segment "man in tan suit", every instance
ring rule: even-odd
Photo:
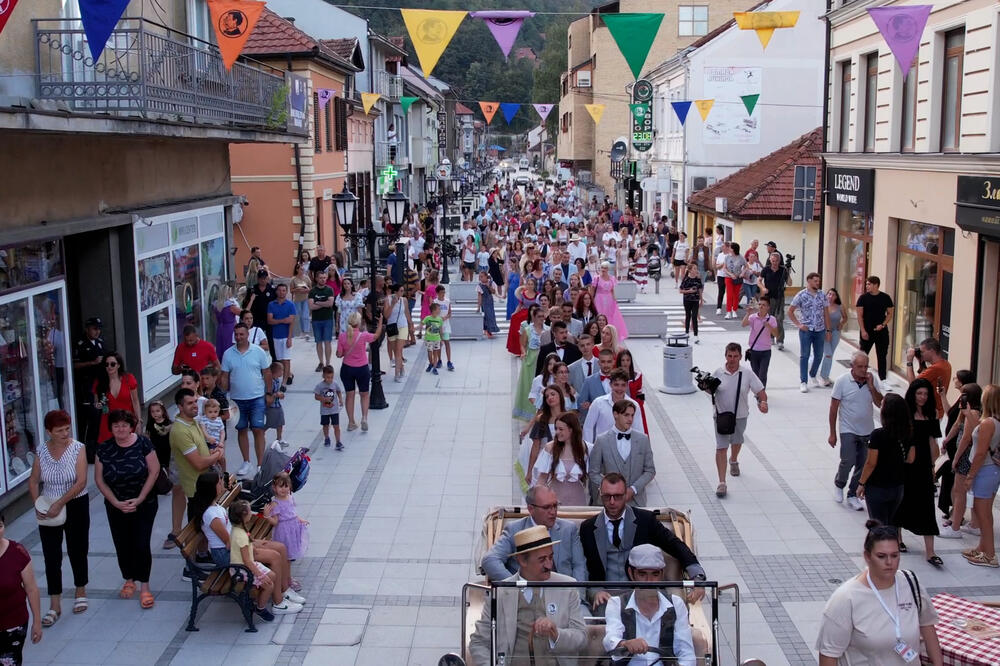
[[[553,573],[553,542],[546,526],[537,525],[514,534],[515,553],[519,566],[519,573],[505,579],[512,582],[521,580],[529,582],[528,588],[497,588],[498,613],[495,645],[493,649],[498,663],[532,663],[536,666],[575,666],[586,648],[588,637],[581,611],[579,591],[575,588],[531,588],[531,582],[574,582],[572,577]],[[486,604],[469,643],[469,650],[476,666],[491,664],[491,628],[490,605]]]

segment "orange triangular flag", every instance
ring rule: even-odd
[[[491,124],[493,118],[499,107],[499,103],[495,102],[481,102],[479,104],[483,114],[486,119],[487,124]]]
[[[366,115],[370,113],[371,108],[377,103],[380,98],[380,94],[374,93],[361,93],[362,102],[364,110]]]
[[[265,7],[265,3],[251,0],[207,0],[212,22],[214,27],[221,54],[226,68],[230,70],[241,53],[246,42]]]

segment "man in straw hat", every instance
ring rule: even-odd
[[[665,594],[657,589],[643,588],[612,597],[607,602],[606,615],[606,630],[602,645],[607,652],[623,647],[631,657],[629,666],[641,666],[655,663],[662,656],[648,651],[650,647],[659,648],[665,661],[683,666],[694,666],[696,658],[686,604],[678,595]],[[645,583],[662,581],[666,567],[663,551],[653,544],[643,544],[634,547],[629,554],[627,572],[631,580]]]
[[[574,582],[574,578],[553,572],[553,541],[545,525],[537,525],[514,534],[515,555],[519,566],[519,573],[504,579],[508,581],[527,581],[529,586],[521,588],[501,588],[497,593],[496,643],[493,648],[498,663],[530,663],[536,666],[576,665],[587,644],[588,635],[581,611],[579,591],[575,588],[531,588],[530,582]],[[490,664],[491,626],[490,605],[486,604],[469,643],[469,650],[476,664]]]

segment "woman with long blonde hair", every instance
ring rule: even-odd
[[[965,491],[971,490],[974,498],[972,513],[977,520],[980,531],[980,541],[976,548],[963,551],[963,555],[971,565],[995,568],[999,567],[994,542],[994,525],[992,507],[1000,485],[1000,385],[990,384],[983,388],[981,417],[976,425],[970,412],[967,418],[964,437],[971,437],[973,450],[970,470],[964,479]]]
[[[346,430],[351,431],[358,427],[354,417],[354,399],[355,389],[361,393],[361,431],[368,431],[369,394],[371,378],[366,345],[378,339],[382,333],[383,321],[382,312],[378,313],[376,331],[372,333],[361,329],[362,317],[360,312],[352,312],[347,320],[347,329],[339,334],[336,356],[343,359],[340,375],[345,391],[345,405],[349,422]]]

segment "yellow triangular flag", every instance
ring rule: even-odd
[[[759,28],[755,30],[755,31],[761,44],[765,50],[774,32],[775,28]]]
[[[451,11],[408,9],[399,9],[405,24],[425,78],[429,77],[443,52],[452,39],[467,12],[463,11]]]
[[[705,99],[703,100],[695,100],[694,103],[699,112],[704,122],[707,118],[708,115],[714,103],[714,99]]]
[[[739,28],[743,30],[755,30],[763,48],[766,48],[776,28],[789,28],[795,26],[799,17],[800,11],[781,11],[779,12],[734,12],[734,17]]]
[[[366,114],[369,114],[371,109],[377,102],[381,98],[380,94],[374,93],[365,93],[361,93],[363,107]]]
[[[604,112],[605,108],[605,104],[584,104],[587,110],[596,124],[599,124]]]

